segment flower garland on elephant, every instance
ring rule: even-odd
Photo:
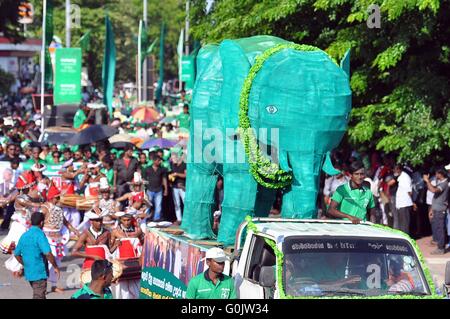
[[[250,172],[257,182],[264,187],[276,189],[287,187],[292,183],[293,177],[292,172],[287,172],[281,169],[278,164],[272,162],[263,154],[258,145],[256,137],[251,127],[250,120],[248,116],[249,106],[249,97],[253,82],[257,74],[261,69],[268,58],[280,51],[286,49],[291,49],[299,51],[323,51],[316,47],[308,45],[302,45],[291,43],[289,44],[281,44],[268,49],[256,58],[256,61],[250,69],[242,87],[240,99],[239,122],[239,126],[238,131],[247,156],[249,160]],[[331,60],[337,64],[335,60]]]

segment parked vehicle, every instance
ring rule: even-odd
[[[354,224],[348,221],[326,220],[307,220],[257,218],[243,223],[236,232],[236,242],[234,247],[224,247],[232,262],[225,267],[225,272],[234,277],[239,299],[319,298],[359,297],[364,298],[442,298],[437,293],[426,266],[421,261],[414,241],[403,233],[370,223]],[[152,228],[147,235],[143,256],[144,266],[141,282],[141,296],[152,296],[155,291],[154,283],[149,285],[149,278],[157,281],[160,285],[155,296],[163,298],[184,298],[187,284],[192,277],[205,270],[206,266],[202,258],[206,250],[218,243],[211,241],[193,241],[181,235],[174,235]],[[177,296],[166,292],[162,287],[161,282],[177,288]],[[172,253],[174,266],[171,265]]]

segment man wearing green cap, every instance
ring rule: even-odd
[[[209,269],[191,279],[188,285],[186,297],[188,299],[237,299],[233,278],[223,274],[225,263],[228,259],[224,251],[219,248],[215,247],[209,249],[206,253],[205,259]]]

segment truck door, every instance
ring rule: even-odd
[[[245,266],[239,269],[241,270],[242,281],[238,288],[239,292],[239,298],[244,299],[269,299],[273,298],[274,289],[266,288],[262,287],[259,283],[259,277],[262,266],[275,266],[276,262],[276,258],[273,249],[268,245],[266,243],[263,236],[253,235],[249,243],[246,243],[248,255],[246,256],[241,256],[247,259],[239,262],[245,262]]]

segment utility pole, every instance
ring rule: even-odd
[[[142,94],[141,96],[142,91],[142,87],[141,82],[142,78],[142,74],[141,54],[141,42],[142,26],[141,19],[139,22],[138,45],[138,63],[137,61],[138,68],[137,87],[138,99],[138,103],[142,101]]]
[[[189,0],[187,0],[186,3],[186,13],[185,30],[185,54],[186,56],[189,55]]]
[[[40,102],[42,120],[41,121],[41,131],[43,134],[44,130],[44,94],[45,86],[44,82],[45,74],[45,61],[46,39],[46,28],[47,0],[43,0],[43,8],[42,29],[42,36],[41,57],[41,100],[40,98],[41,104]]]
[[[65,12],[66,16],[66,46],[68,49],[71,45],[71,15],[70,17],[71,5],[70,0],[66,0],[65,4],[66,4]]]
[[[148,99],[147,94],[148,90],[147,75],[147,59],[146,54],[147,46],[143,49],[145,50],[144,55],[143,69],[144,71],[142,72],[143,78],[143,101],[147,101]],[[147,28],[147,0],[144,0],[143,7],[143,18],[145,29],[146,32]]]

